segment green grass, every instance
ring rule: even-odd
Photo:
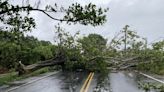
[[[49,72],[49,67],[46,67],[39,69],[35,71],[28,74],[22,75],[23,76],[18,76],[18,73],[14,72],[8,73],[0,76],[0,85],[7,84],[10,82],[11,82],[22,79],[27,78],[32,76],[36,76],[40,74],[42,74],[48,72]]]
[[[49,68],[50,67],[45,67],[40,69],[39,69],[24,76],[30,77],[28,76],[34,76],[45,73],[50,71]]]
[[[4,84],[8,84],[7,83],[14,80],[18,78],[18,74],[15,72],[10,72],[12,73],[8,73],[4,75],[0,76],[0,85]]]

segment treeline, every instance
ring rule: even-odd
[[[27,65],[32,64],[37,62],[42,61],[53,58],[53,57],[55,54],[55,46],[53,45],[48,41],[40,41],[32,36],[22,36],[18,39],[16,35],[11,32],[1,30],[0,33],[0,67],[7,68],[7,69],[16,68],[18,64],[18,61],[22,61],[23,64]]]
[[[101,35],[97,34],[90,34],[81,38],[79,37],[79,33],[77,33],[73,36],[68,33],[67,33],[61,28],[57,28],[56,30],[56,34],[55,45],[53,45],[48,41],[40,41],[32,36],[27,36],[21,35],[23,36],[18,36],[11,32],[7,31],[0,31],[0,42],[1,40],[0,47],[0,67],[3,68],[10,69],[14,69],[16,70],[19,63],[17,62],[21,61],[24,65],[29,65],[40,62],[50,59],[58,58],[59,61],[64,62],[62,67],[66,70],[70,70],[83,69],[91,71],[98,71],[103,72],[106,70],[106,66],[107,64],[104,60],[103,56],[107,55],[107,39],[103,38]]]
[[[20,60],[23,64],[28,65],[36,63],[50,59],[58,58],[59,61],[64,62],[62,66],[64,70],[70,70],[83,69],[91,71],[107,72],[107,67],[111,67],[110,62],[112,58],[123,58],[138,57],[138,61],[142,62],[136,66],[135,69],[146,71],[159,74],[164,74],[164,40],[157,42],[153,43],[150,47],[152,48],[148,48],[146,39],[139,36],[136,32],[128,30],[126,32],[127,32],[126,36],[126,42],[125,40],[125,30],[121,32],[112,39],[111,38],[111,42],[107,43],[109,41],[102,36],[98,34],[89,34],[88,36],[80,37],[78,32],[74,35],[71,35],[64,30],[59,26],[55,28],[55,44],[53,45],[48,41],[40,41],[32,36],[18,36],[11,32],[7,31],[0,31],[0,42],[1,40],[0,47],[0,67],[3,68],[9,69],[13,68],[16,69]],[[126,49],[122,47],[126,44]]]

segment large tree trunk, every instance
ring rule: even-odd
[[[19,75],[20,75],[31,72],[38,69],[48,66],[60,65],[64,65],[64,60],[58,59],[50,59],[52,60],[41,61],[41,62],[26,66],[25,65],[20,62],[22,61],[19,61],[18,69],[17,69],[19,73]]]

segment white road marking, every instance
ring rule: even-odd
[[[53,75],[59,72],[58,70],[57,72],[55,72],[49,75],[45,76],[42,77],[32,81],[26,83],[16,87],[10,89],[5,92],[9,92],[17,89],[24,86],[31,84],[35,82],[43,79]]]

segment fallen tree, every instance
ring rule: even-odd
[[[42,61],[41,62],[30,65],[25,66],[20,60],[17,68],[17,70],[19,74],[20,75],[31,72],[38,69],[48,66],[61,65],[63,69],[64,67],[64,62],[66,61],[64,57],[62,55],[61,57],[57,57],[53,59]]]

